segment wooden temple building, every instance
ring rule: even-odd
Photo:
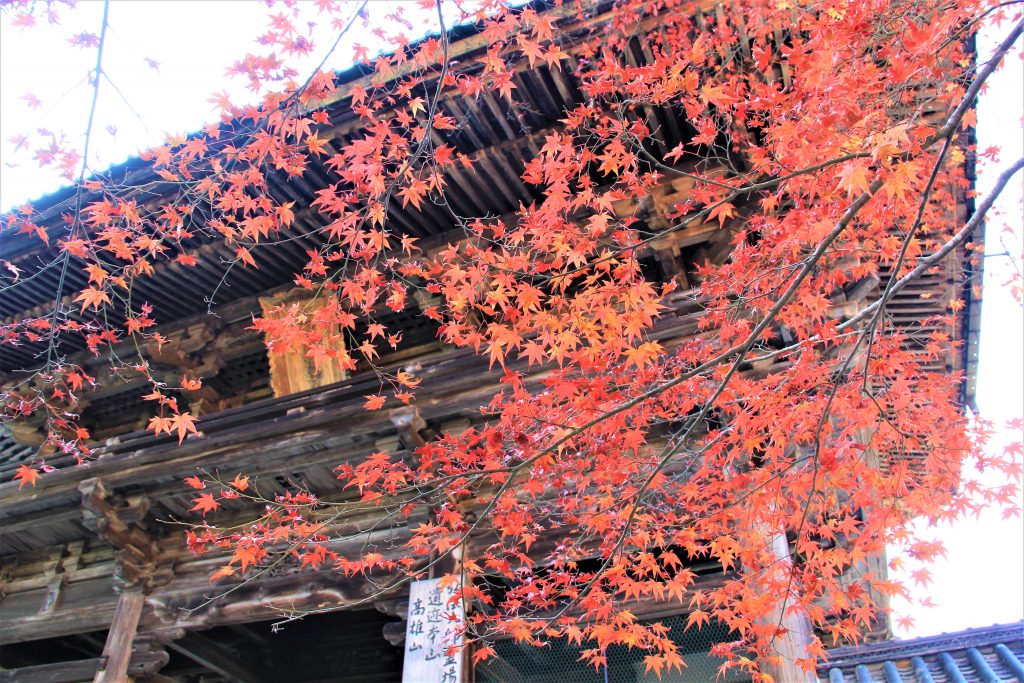
[[[268,251],[253,251],[259,269],[234,269],[209,316],[206,298],[215,287],[231,254],[225,244],[202,237],[189,246],[201,259],[193,269],[167,262],[135,284],[136,296],[151,303],[167,344],[147,351],[154,370],[175,379],[185,372],[204,381],[187,408],[199,416],[199,434],[184,440],[144,430],[151,410],[140,398],[149,385],[116,380],[81,340],[63,339],[73,358],[98,380],[84,399],[81,420],[94,439],[95,459],[76,468],[51,455],[47,462],[60,468],[30,488],[11,481],[17,466],[33,456],[42,435],[27,424],[0,428],[0,680],[30,683],[102,680],[205,682],[329,681],[370,683],[401,680],[408,608],[408,586],[349,610],[343,606],[375,594],[376,586],[364,577],[347,578],[334,571],[285,569],[264,574],[225,594],[230,582],[211,585],[210,574],[226,560],[215,552],[197,557],[188,550],[179,520],[194,520],[192,497],[181,481],[197,472],[248,473],[269,497],[302,486],[331,501],[342,495],[334,468],[382,449],[400,454],[437,435],[466,428],[482,419],[478,406],[494,394],[501,373],[470,352],[444,346],[418,300],[387,320],[403,341],[381,365],[406,369],[422,379],[414,412],[364,411],[364,395],[377,390],[371,373],[324,377],[296,358],[270,357],[251,320],[269,302],[288,296],[310,245],[320,246],[324,218],[309,206],[320,189],[337,181],[331,169],[313,161],[299,179],[270,178],[270,189],[279,201],[295,202],[296,219],[282,236],[306,235]],[[510,216],[520,204],[540,199],[537,189],[521,180],[525,162],[536,155],[565,112],[585,100],[573,71],[522,64],[511,100],[485,90],[476,100],[445,92],[438,109],[458,122],[456,130],[433,130],[431,135],[470,157],[473,167],[447,170],[447,200],[461,216]],[[696,264],[727,258],[730,237],[743,221],[740,215],[730,223],[693,225],[650,244],[642,259],[650,279],[679,282],[652,334],[668,349],[696,333],[697,304],[688,295],[699,282]],[[958,257],[944,270],[900,291],[888,307],[894,323],[913,329],[955,297],[968,302],[950,336],[966,343],[933,368],[940,372],[965,370],[973,378],[978,302],[969,286],[971,262]],[[610,653],[608,678],[577,662],[578,653],[558,645],[536,652],[498,643],[499,656],[460,678],[482,682],[642,680],[642,659],[629,653]],[[390,226],[417,238],[424,250],[442,247],[460,234],[449,213],[428,201],[418,209],[394,201],[389,208]],[[678,632],[690,668],[673,680],[712,680],[717,662],[708,651],[719,634],[684,632],[685,616],[651,605],[639,618],[664,618]],[[0,318],[14,319],[43,311],[56,290],[58,274],[50,270],[0,299]],[[669,225],[667,214],[691,190],[687,179],[665,182],[648,202],[624,201],[615,211],[637,216],[652,229]],[[359,125],[344,94],[368,75],[357,68],[342,74],[341,98],[327,109],[332,118],[320,135],[335,152],[359,134]],[[661,156],[697,134],[682,113],[670,107],[650,107],[648,124],[655,133],[651,152]],[[53,245],[11,231],[0,235],[0,258],[13,263],[45,262],[56,254]],[[833,315],[849,316],[876,291],[879,281],[871,279],[834,296]],[[74,194],[64,190],[34,203],[56,235]],[[398,554],[405,530],[394,528],[360,537],[353,547]],[[38,348],[0,348],[0,371],[8,378],[33,365]],[[451,53],[468,64],[485,44],[470,26],[452,31]],[[107,173],[131,186],[154,178],[149,165],[134,159]],[[311,616],[275,632],[269,626],[287,611],[335,606],[340,610]],[[632,38],[625,59],[637,65],[652,56],[643,33]],[[701,586],[720,580],[720,567],[694,566]],[[84,275],[70,268],[66,293],[85,287]],[[210,520],[219,525],[240,514],[237,507]],[[360,528],[360,519],[339,519],[338,528]],[[569,33],[575,20],[561,18],[558,24]],[[970,401],[972,379],[967,379],[963,399]],[[700,162],[693,154],[680,165]]]

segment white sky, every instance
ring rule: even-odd
[[[225,88],[225,68],[254,45],[245,41],[263,32],[266,13],[262,3],[234,1],[116,0],[112,3],[104,66],[123,97],[107,82],[102,82],[90,166],[101,170],[163,140],[166,134],[189,132],[211,121],[216,116],[206,97]],[[34,199],[64,184],[54,173],[39,169],[27,154],[13,155],[9,137],[41,126],[65,134],[81,146],[92,88],[84,81],[95,60],[95,51],[73,48],[65,41],[72,31],[99,31],[102,2],[85,0],[73,11],[65,10],[62,25],[21,31],[3,20],[0,29],[0,210]],[[908,637],[1024,619],[1024,524],[1017,518],[1005,522],[997,509],[977,519],[933,530],[948,546],[948,559],[933,565],[934,583],[929,587],[912,587],[917,597],[931,596],[936,608],[896,604],[897,613],[915,617],[916,626],[897,635]],[[999,284],[1006,281],[1009,271],[1006,257],[987,257],[977,402],[983,415],[999,424],[1024,414],[1023,313]],[[1019,52],[995,79],[979,105],[979,149],[995,143],[1003,147],[1004,164],[1024,153],[1021,131],[1024,75]],[[1015,226],[1018,240],[1011,253],[1021,256],[1021,180],[1019,175],[1002,200],[1003,221],[989,223],[987,254],[1006,251],[999,241],[1001,223]],[[350,64],[353,41],[380,45],[361,23],[327,66],[337,68]],[[371,2],[368,23],[375,26],[399,2]],[[979,191],[982,195],[1002,167],[998,163],[980,168]],[[978,51],[985,56],[1002,35],[983,35]],[[29,111],[21,97],[30,92],[42,101],[41,109]],[[308,67],[316,64],[329,43],[319,40],[315,58],[297,66]],[[146,65],[146,57],[160,63],[159,72]],[[434,24],[417,27],[425,32],[437,30]],[[233,93],[243,93],[243,83],[230,88]]]
[[[934,529],[935,536],[945,541],[948,557],[932,566],[934,582],[928,587],[913,587],[916,594],[932,597],[935,608],[895,603],[896,613],[911,616],[917,621],[911,630],[895,629],[900,637],[921,636],[1024,619],[1024,524],[1019,517],[1003,521],[1000,509],[989,509],[978,518]],[[1007,257],[989,256],[985,263],[977,393],[978,408],[982,416],[1000,425],[1024,413],[1024,315],[1003,285],[1013,272]],[[1019,50],[993,78],[979,102],[977,133],[979,150],[995,144],[1003,149],[999,163],[981,165],[977,185],[979,196],[984,196],[1003,167],[1024,154],[1024,65]],[[1022,178],[1019,173],[1000,198],[997,217],[990,217],[987,226],[986,254],[999,254],[1009,250],[1019,260],[1022,254]],[[988,26],[978,40],[979,61],[985,58],[1006,34]],[[1001,449],[1006,442],[1023,438],[1005,431],[992,447]],[[1001,242],[1003,226],[1013,227],[1017,236],[1004,246]],[[982,480],[996,484],[1004,483],[990,476]],[[908,582],[911,564],[904,573]]]

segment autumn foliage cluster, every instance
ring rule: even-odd
[[[386,313],[412,310],[436,323],[440,342],[476,352],[505,373],[480,425],[423,443],[412,460],[381,451],[338,469],[343,502],[325,503],[306,490],[267,500],[244,472],[230,482],[201,472],[191,479],[197,520],[188,540],[195,552],[228,548],[231,557],[214,578],[245,577],[279,561],[379,577],[390,588],[435,567],[452,573],[469,608],[470,636],[506,634],[529,644],[560,636],[583,645],[585,660],[598,666],[610,644],[644,648],[650,671],[681,667],[683,658],[663,627],[640,622],[629,607],[639,601],[679,603],[695,629],[713,619],[729,627],[736,640],[719,647],[732,666],[754,669],[782,633],[779,614],[804,614],[823,634],[852,639],[879,617],[876,601],[904,590],[867,561],[894,544],[925,560],[941,549],[907,531],[912,517],[951,518],[1012,494],[1020,458],[984,456],[985,425],[967,422],[961,402],[962,372],[935,373],[929,367],[961,351],[954,333],[963,300],[951,298],[943,318],[922,322],[913,339],[886,314],[891,297],[979,247],[970,242],[992,199],[973,196],[966,160],[996,152],[971,148],[972,102],[997,62],[975,63],[971,38],[982,19],[1005,15],[1003,54],[1021,35],[1020,17],[988,0],[928,0],[681,2],[667,0],[438,7],[431,0],[399,8],[375,29],[389,48],[376,57],[357,44],[353,56],[372,76],[348,82],[329,70],[298,74],[290,60],[330,47],[312,44],[302,27],[311,12],[341,35],[365,19],[365,5],[276,3],[259,51],[239,59],[233,70],[259,97],[246,105],[215,97],[220,122],[141,154],[156,175],[146,188],[110,184],[74,150],[19,140],[41,163],[64,166],[77,194],[58,231],[41,226],[31,204],[5,215],[3,229],[59,245],[59,260],[46,265],[7,262],[1,291],[13,292],[41,266],[83,274],[42,312],[0,323],[0,345],[39,348],[38,365],[7,377],[2,420],[44,422],[48,441],[17,475],[23,485],[46,486],[47,452],[90,458],[90,434],[77,423],[76,403],[95,381],[61,349],[61,340],[76,335],[128,375],[148,377],[147,351],[165,342],[151,305],[133,295],[133,284],[167,262],[194,268],[196,240],[222,240],[233,253],[224,270],[258,268],[257,253],[272,260],[282,230],[309,209],[326,219],[293,282],[310,296],[253,315],[271,353],[300,350],[316,365],[378,374],[380,390],[365,397],[369,412],[417,404],[416,374],[379,368],[376,358],[401,342]],[[436,106],[443,97],[477,98],[485,90],[521,102],[512,74],[541,64],[577,75],[585,97],[543,139],[521,178],[544,196],[509,216],[453,216],[461,238],[427,251],[389,219],[389,206],[444,205],[452,167],[472,169],[475,160],[438,141],[437,133],[463,125]],[[654,281],[639,262],[646,246],[703,222],[728,233],[726,257],[699,265],[699,285],[681,292],[674,280]],[[378,510],[384,526],[419,517],[401,554],[344,555],[332,549],[331,524],[345,514]],[[178,386],[152,380],[150,430],[191,440],[203,423],[186,405],[203,378],[184,376]],[[314,158],[337,175],[308,208],[273,197],[267,178],[299,179]],[[617,208],[627,199],[639,207],[661,183],[683,177],[692,189],[656,228]],[[693,128],[690,141],[659,154],[651,107],[668,107]],[[651,335],[657,321],[680,305],[693,305],[696,333],[668,347]],[[56,3],[4,2],[4,20],[27,27],[65,9]],[[339,101],[358,122],[358,134],[338,151],[325,145]],[[982,491],[960,472],[966,459],[1007,473],[1008,487]],[[250,523],[220,529],[215,515],[242,502],[259,505]],[[475,21],[476,51],[455,54],[448,28]],[[695,591],[693,564],[709,559],[722,568],[722,581]],[[643,34],[651,52],[641,63],[624,58],[629,38]],[[836,295],[873,281],[869,296],[843,309]],[[102,51],[102,31],[80,38],[83,51]],[[411,23],[430,24],[436,34],[418,40]],[[781,534],[788,540],[788,560],[768,540]],[[997,192],[1022,166],[1010,160]]]

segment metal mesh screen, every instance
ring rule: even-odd
[[[475,669],[475,683],[531,683],[535,682],[576,683],[626,683],[660,680],[651,672],[645,673],[644,651],[618,646],[610,647],[607,653],[607,666],[596,670],[580,660],[580,651],[590,646],[579,647],[561,639],[551,641],[542,648],[505,641],[495,643],[496,656],[482,662]],[[685,616],[674,616],[658,620],[670,629],[670,636],[678,645],[686,665],[683,671],[662,672],[661,683],[693,683],[714,681],[724,683],[749,683],[750,676],[742,672],[730,671],[719,677],[718,668],[725,659],[709,655],[709,650],[714,644],[735,639],[725,627],[708,624],[700,629],[694,628],[685,630]]]

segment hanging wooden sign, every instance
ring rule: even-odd
[[[463,643],[464,608],[461,600],[453,599],[458,589],[453,585],[442,586],[441,578],[412,582],[410,589],[402,683],[462,683],[463,656],[461,647]]]

